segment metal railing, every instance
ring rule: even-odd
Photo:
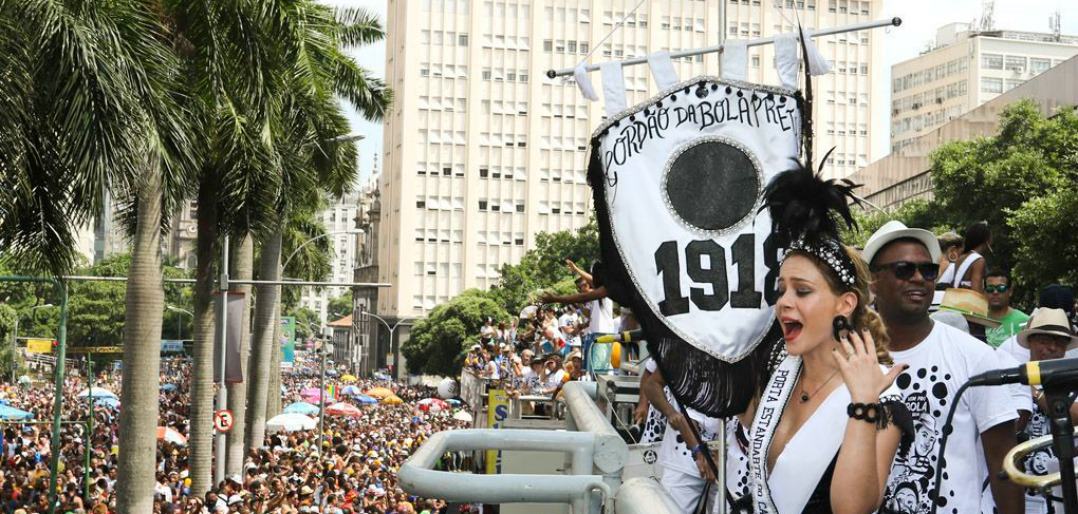
[[[620,485],[621,472],[628,459],[628,446],[605,420],[592,399],[595,384],[571,382],[563,388],[571,431],[503,429],[474,429],[440,432],[434,435],[402,465],[398,473],[401,485],[412,494],[455,501],[475,501],[494,504],[513,503],[554,503],[571,504],[573,514],[600,513],[605,505],[612,505],[613,495]],[[526,474],[474,475],[435,471],[431,467],[447,452],[477,450],[564,452],[569,455],[571,464],[567,474]]]

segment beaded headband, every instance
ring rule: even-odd
[[[844,285],[851,288],[855,286],[856,280],[856,267],[840,243],[833,239],[825,239],[816,243],[810,243],[804,238],[800,238],[792,243],[783,256],[783,261],[792,251],[800,251],[812,255],[824,263],[831,269]]]

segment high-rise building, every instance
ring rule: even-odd
[[[601,102],[588,103],[570,78],[547,79],[546,69],[571,67],[590,55],[589,62],[618,60],[662,50],[694,49],[719,44],[721,37],[748,39],[795,31],[797,18],[808,28],[839,26],[872,20],[883,1],[823,0],[681,0],[639,3],[634,0],[390,0],[388,4],[386,80],[396,93],[392,109],[385,117],[384,168],[380,182],[379,281],[393,284],[379,293],[378,312],[391,319],[416,318],[469,287],[487,288],[496,282],[501,265],[518,262],[539,232],[572,229],[585,225],[591,213],[591,194],[585,179],[589,138],[603,114]],[[836,65],[834,73],[816,79],[817,148],[837,147],[831,173],[844,176],[872,159],[869,132],[872,108],[870,78],[880,35],[865,31],[817,39],[821,52]],[[628,103],[640,102],[657,93],[646,65],[623,68]],[[771,47],[750,49],[747,79],[777,84]],[[674,67],[683,80],[701,74],[718,75],[719,55],[713,54],[675,59]],[[606,37],[623,17],[625,26]]]
[[[1003,30],[977,31],[967,23],[952,23],[939,28],[932,48],[914,58],[892,66],[892,95],[891,152],[924,156],[934,148],[913,147],[920,137],[1045,71],[1078,54],[1078,37],[1055,34]]]
[[[360,196],[358,190],[346,194],[338,199],[334,199],[330,205],[315,216],[323,225],[332,248],[331,263],[331,275],[326,279],[331,282],[348,283],[352,281],[357,232],[356,225],[356,217]],[[301,296],[299,305],[310,309],[317,313],[323,325],[332,320],[328,318],[329,301],[348,292],[348,287],[333,286],[320,288],[304,287]]]

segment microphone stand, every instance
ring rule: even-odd
[[[1078,514],[1078,488],[1076,481],[1074,462],[1075,451],[1074,438],[1074,429],[1069,410],[1075,399],[1075,394],[1065,389],[1054,389],[1045,388],[1046,401],[1053,439],[1053,447],[1059,463],[1062,482],[1061,484],[1064,502],[1064,510],[1066,514]]]

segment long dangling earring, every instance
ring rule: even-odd
[[[850,321],[846,317],[842,315],[837,315],[833,320],[833,336],[836,341],[841,341],[841,334],[843,330],[847,331],[851,329]]]

